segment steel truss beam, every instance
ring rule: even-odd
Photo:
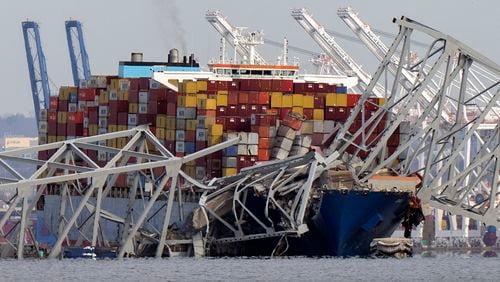
[[[498,122],[489,132],[479,132],[487,117],[497,113],[500,94],[500,66],[454,38],[405,17],[393,21],[399,26],[400,30],[394,41],[383,57],[381,63],[362,97],[329,149],[345,156],[348,164],[354,164],[356,159],[354,155],[345,153],[348,147],[354,145],[357,149],[356,154],[363,153],[367,156],[360,165],[353,168],[359,183],[363,184],[380,169],[390,167],[403,175],[420,174],[422,178],[422,186],[418,194],[424,201],[429,201],[432,206],[490,224],[500,226],[499,204],[497,198],[499,182],[499,143],[500,139]],[[415,63],[410,60],[410,43],[415,34],[424,34],[431,39],[429,45],[420,62]],[[383,83],[391,89],[384,105],[374,105],[368,99],[377,83]],[[472,69],[482,69],[492,74],[489,82],[474,86],[475,91],[470,91],[473,82],[469,78],[473,73]],[[388,153],[387,146],[394,133],[399,135],[401,140],[398,148]],[[423,98],[427,101],[426,107],[410,119],[410,113]],[[438,87],[431,98],[426,96],[425,91],[433,81],[439,81]],[[475,108],[480,114],[471,118],[466,115],[469,108]],[[440,114],[448,108],[457,109],[450,117]],[[360,128],[352,131],[353,125],[358,118],[362,120]],[[417,79],[411,80],[405,74],[410,70]],[[476,203],[477,194],[481,194],[487,199]],[[375,134],[377,126],[384,124],[383,132]],[[368,116],[367,107],[376,108],[376,112]],[[425,162],[416,161],[423,157]]]
[[[14,220],[14,212],[18,203],[22,203],[20,220],[16,228],[7,234],[1,233],[17,251],[17,258],[21,259],[26,255],[25,248],[26,231],[29,231],[27,221],[41,196],[46,193],[47,185],[59,185],[62,189],[59,225],[57,240],[48,257],[53,258],[60,256],[63,243],[67,241],[69,232],[76,229],[84,236],[82,232],[91,227],[91,237],[90,242],[92,246],[108,245],[101,229],[101,221],[106,220],[126,224],[123,229],[122,241],[119,247],[119,258],[136,252],[133,240],[141,229],[147,229],[147,219],[153,210],[154,205],[163,194],[167,200],[163,228],[156,235],[159,241],[156,256],[161,257],[164,251],[175,194],[180,189],[177,181],[181,176],[189,183],[202,189],[213,188],[198,182],[181,171],[181,165],[238,143],[237,138],[216,145],[181,158],[173,156],[150,131],[147,126],[140,126],[129,130],[41,145],[25,149],[13,150],[0,153],[0,165],[10,177],[0,180],[0,189],[17,188],[17,195],[11,202],[8,210],[0,220],[0,231],[6,222]],[[124,173],[133,176],[134,181],[130,191],[130,200],[134,201],[138,192],[144,194],[137,182],[140,175],[153,175],[152,169],[162,169],[163,175],[153,180],[153,191],[145,207],[136,220],[131,219],[133,205],[129,204],[125,214],[130,215],[124,219],[104,210],[102,204],[113,188],[119,175]],[[38,169],[29,178],[25,178],[8,163],[13,161],[39,165]],[[69,218],[65,218],[66,205],[72,203],[68,190],[71,187],[75,188],[81,198],[80,202]],[[99,145],[115,138],[127,138],[128,142],[123,148],[117,149]],[[88,154],[91,152],[106,152],[111,155],[106,161],[96,164]],[[50,151],[52,156],[47,160],[25,158],[26,154],[37,154]],[[88,209],[90,216],[82,223],[78,223],[84,209]],[[36,187],[35,196],[29,200],[30,192]],[[84,237],[80,237],[76,244],[81,244]]]

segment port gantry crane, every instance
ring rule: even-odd
[[[325,28],[318,23],[308,11],[308,10],[304,8],[292,9],[292,16],[301,26],[333,60],[341,71],[348,76],[354,76],[358,77],[358,82],[360,90],[365,90],[371,80],[371,76],[364,71],[340,46],[331,35],[326,32]],[[375,96],[380,97],[385,97],[385,91],[381,86],[377,85],[372,91]]]
[[[379,170],[388,167],[404,175],[411,175],[417,172],[422,178],[422,186],[418,192],[420,198],[434,207],[483,222],[488,225],[500,226],[498,195],[500,182],[500,124],[496,123],[493,129],[488,131],[477,151],[465,150],[488,116],[492,115],[500,98],[500,78],[476,87],[476,91],[466,91],[472,86],[469,77],[471,68],[481,68],[495,76],[500,77],[500,66],[454,38],[410,19],[403,17],[393,21],[399,25],[400,30],[394,41],[383,57],[381,63],[364,93],[345,124],[330,147],[330,151],[336,151],[342,156],[350,145],[358,147],[356,153],[363,151],[367,155],[363,162],[356,164],[352,154],[349,162],[361,186]],[[370,94],[376,83],[387,79],[390,64],[394,64],[395,71],[389,85],[391,90],[384,105],[378,106],[378,110],[369,118],[364,115]],[[409,112],[417,105],[434,79],[438,80],[439,72],[443,78],[437,90],[426,108],[416,113],[417,117],[409,127],[408,120]],[[415,63],[410,60],[410,41],[417,33],[429,36],[431,40],[422,59]],[[390,136],[398,130],[402,137],[399,147],[392,152],[387,152],[385,148]],[[363,138],[361,142],[355,142],[361,136],[372,135],[375,128],[386,116],[388,120],[382,133],[376,135],[372,140]],[[406,69],[417,73],[418,80],[411,81],[411,87],[400,87],[408,82],[403,73]],[[476,107],[481,114],[469,119],[464,118],[466,107]],[[457,110],[452,120],[441,114],[446,104]],[[353,123],[360,115],[362,120],[362,126],[356,130],[350,130]],[[424,156],[424,162],[415,162],[420,156]],[[458,81],[458,88],[453,85],[453,81]],[[464,165],[463,159],[471,160]],[[397,53],[398,60],[392,60]]]
[[[91,75],[89,60],[84,41],[82,26],[80,22],[75,20],[69,20],[65,22],[65,24],[67,41],[69,52],[71,64],[73,79],[75,86],[79,86],[81,80],[89,80]]]
[[[24,21],[22,24],[22,28],[24,41],[29,73],[32,96],[34,104],[34,110],[37,123],[39,126],[40,114],[41,109],[47,109],[49,106],[49,100],[51,95],[46,63],[45,56],[42,47],[41,42],[39,25],[33,21]]]
[[[250,33],[250,36],[245,36],[242,31],[246,28],[232,26],[224,15],[219,11],[208,11],[205,16],[208,21],[222,36],[225,41],[229,43],[242,58],[247,58],[250,60],[249,64],[265,65],[266,63],[265,59],[255,50],[255,45],[263,44],[263,36],[261,32]]]

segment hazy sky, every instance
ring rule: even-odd
[[[498,63],[500,59],[500,44],[498,12],[500,8],[500,2],[495,0],[423,0],[413,1],[393,0],[363,1],[359,0],[345,1],[306,0],[301,1],[259,0],[244,1],[200,0],[140,0],[42,0],[5,0],[0,11],[2,41],[0,45],[0,76],[1,94],[4,102],[0,103],[0,115],[11,113],[33,113],[33,108],[21,28],[21,20],[30,19],[40,23],[43,46],[50,78],[57,86],[70,85],[72,80],[64,26],[64,21],[70,18],[80,20],[84,26],[84,34],[93,74],[116,74],[119,60],[129,60],[130,52],[137,51],[143,52],[145,60],[164,61],[169,48],[177,47],[182,50],[183,46],[190,52],[194,52],[204,65],[208,59],[218,57],[219,36],[203,16],[207,10],[220,9],[234,26],[246,26],[254,30],[264,30],[266,37],[279,41],[285,36],[289,39],[290,44],[319,52],[319,48],[291,17],[291,8],[307,7],[326,28],[352,35],[349,29],[336,15],[336,8],[349,5],[358,11],[361,17],[374,28],[396,33],[397,29],[391,18],[404,15],[451,35],[466,43]],[[362,45],[338,40],[353,58],[372,72],[374,68],[373,55]],[[258,50],[271,61],[279,55],[280,49],[264,46]],[[300,61],[308,61],[308,57],[304,55]]]

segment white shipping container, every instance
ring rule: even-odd
[[[248,154],[252,156],[257,156],[258,154],[258,145],[248,145],[248,152],[249,152]]]
[[[176,129],[181,130],[185,130],[186,126],[184,125],[186,125],[186,121],[183,119],[176,119]]]
[[[236,168],[237,166],[237,158],[235,157],[223,157],[222,160],[222,164],[224,168]]]
[[[148,105],[143,103],[139,103],[138,108],[138,112],[142,114],[146,114],[148,111]]]
[[[278,147],[276,147],[271,150],[271,157],[277,159],[281,160],[286,159],[289,155],[289,151],[283,149]]]
[[[138,97],[139,103],[148,103],[148,92],[142,91],[141,90],[138,94]]]
[[[99,106],[99,116],[102,117],[107,117],[109,112],[109,108],[106,106]]]
[[[296,131],[293,129],[287,126],[281,125],[278,129],[277,136],[280,137],[284,137],[292,140],[294,139],[296,135]]]
[[[39,127],[38,129],[40,133],[47,133],[48,128],[48,124],[47,121],[40,121],[39,123]]]
[[[113,89],[109,91],[109,100],[114,101],[118,100],[118,94],[116,90]]]
[[[248,144],[248,133],[246,132],[240,132],[236,133],[237,137],[240,138],[239,144]],[[236,136],[229,136],[229,133],[224,135],[227,135],[227,139],[225,140],[229,140],[232,139],[231,137],[235,138],[234,137]]]
[[[196,141],[207,141],[207,131],[208,130],[204,129],[197,128],[196,131]]]
[[[107,130],[107,128],[106,127],[102,128],[104,127],[99,127],[98,134],[104,134],[108,133]],[[106,146],[106,143],[103,145]]]
[[[200,180],[205,178],[206,176],[206,168],[204,167],[197,166],[195,170],[195,175],[196,179]]]
[[[98,124],[100,128],[107,128],[108,124],[107,122],[107,118],[103,117],[100,117],[98,121]]]
[[[83,128],[88,128],[89,126],[89,119],[88,117],[84,117],[83,122]]]
[[[244,144],[239,144],[237,147],[237,155],[247,155],[248,153],[248,146]]]
[[[40,121],[47,121],[48,117],[48,110],[46,109],[40,109]]]
[[[313,132],[316,133],[324,133],[324,125],[323,121],[319,120],[314,120],[313,123]]]
[[[330,133],[334,131],[335,127],[335,121],[329,120],[324,120],[324,133]]]
[[[275,147],[279,147],[284,150],[289,151],[291,150],[293,144],[293,140],[287,138],[281,137],[277,137],[276,140]]]
[[[176,141],[185,141],[185,131],[183,130],[176,130]]]
[[[248,144],[253,145],[258,145],[259,137],[258,133],[253,132],[249,132],[251,133],[248,133]]]
[[[182,141],[176,141],[176,145],[175,149],[176,147],[176,152],[182,153],[185,152],[185,143]]]
[[[160,87],[160,83],[154,80],[155,79],[150,79],[149,82],[149,88],[152,89],[159,89]]]
[[[78,107],[77,103],[68,103],[68,112],[76,112],[78,111]]]
[[[85,107],[87,106],[86,101],[78,101],[78,111],[85,111]]]
[[[131,125],[136,126],[137,124],[137,114],[128,114],[128,125]]]
[[[97,155],[98,161],[106,161],[107,159],[107,153],[102,151],[98,151],[98,157]]]

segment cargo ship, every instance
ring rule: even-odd
[[[314,150],[320,151],[331,137],[336,126],[343,124],[360,98],[360,94],[348,93],[348,86],[357,83],[353,77],[322,75],[301,75],[297,65],[270,65],[209,63],[209,71],[203,71],[193,55],[181,59],[176,49],[169,53],[168,62],[142,62],[142,54],[133,54],[131,61],[120,62],[118,76],[94,76],[88,81],[82,81],[79,87],[61,87],[58,97],[50,97],[50,108],[42,113],[39,132],[40,144],[124,130],[148,123],[152,132],[173,155],[181,157],[222,142],[232,134],[240,135],[240,144],[184,165],[182,169],[187,175],[202,182],[236,175],[243,169],[274,160],[284,160],[290,156],[305,155]],[[408,213],[410,198],[418,181],[411,179],[409,185],[384,187],[377,180],[371,189],[358,188],[352,180],[340,181],[322,176],[323,185],[315,191],[313,203],[309,208],[307,224],[309,231],[298,237],[290,238],[283,255],[344,256],[367,255],[373,238],[390,236]],[[221,245],[210,245],[210,255],[272,255],[281,238],[265,238]],[[37,205],[40,217],[53,233],[57,234],[60,206],[61,188],[52,184]],[[102,208],[124,218],[127,204],[131,179],[125,173],[120,175]],[[178,227],[190,225],[188,215],[198,208],[201,192],[186,188],[183,192],[184,203],[174,210],[173,223]],[[102,228],[108,242],[119,242],[123,225],[107,220]],[[114,156],[109,152],[88,152],[93,161],[100,165]],[[399,145],[399,131],[389,138],[387,149],[392,153]],[[127,138],[118,138],[103,145],[121,149],[127,142]],[[158,213],[149,218],[151,228],[161,230],[162,221]],[[79,235],[90,230],[81,229],[70,233],[68,242],[76,242]],[[263,200],[257,194],[248,196],[257,210]],[[376,106],[384,103],[384,99],[373,97],[371,102],[374,106],[366,111],[376,111]],[[79,200],[77,191],[69,191],[77,206]],[[223,226],[219,226],[219,233],[211,236],[222,238],[224,234]],[[47,160],[51,152],[38,157]],[[353,145],[347,152],[357,154]],[[161,208],[162,200],[154,204]],[[68,206],[65,213],[71,213]],[[142,206],[137,203],[137,211]]]

